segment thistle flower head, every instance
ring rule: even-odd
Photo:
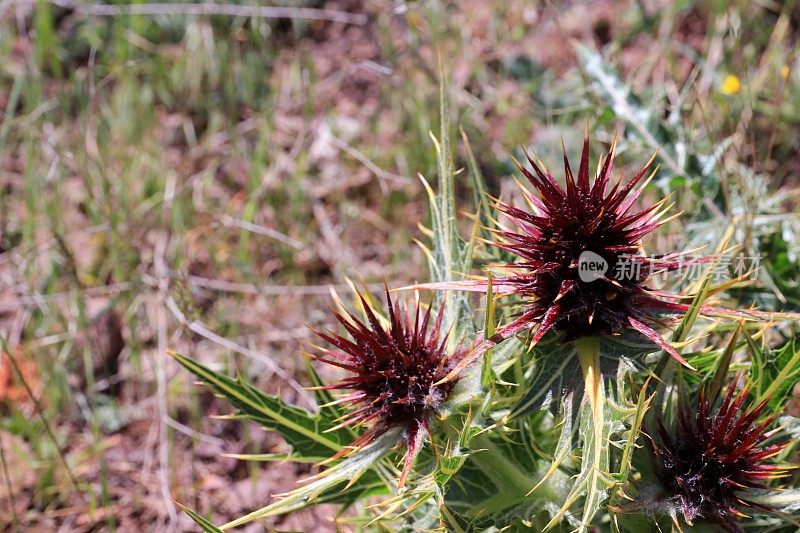
[[[645,179],[653,159],[623,185],[621,178],[611,185],[614,154],[614,144],[599,168],[594,181],[590,180],[588,135],[584,142],[577,179],[564,152],[565,189],[542,166],[526,154],[533,173],[517,161],[517,166],[538,192],[538,196],[525,192],[530,212],[497,200],[496,207],[514,222],[517,231],[498,230],[501,241],[493,244],[520,257],[518,261],[506,265],[519,273],[495,279],[493,284],[501,290],[521,296],[525,303],[524,319],[539,326],[532,342],[538,341],[548,330],[563,332],[565,341],[586,336],[617,334],[627,328],[635,329],[663,347],[680,360],[678,355],[647,323],[658,322],[657,311],[674,306],[655,297],[644,284],[652,270],[673,268],[672,258],[648,259],[643,254],[641,239],[667,221],[661,218],[671,206],[665,206],[665,200],[638,211],[632,209],[652,175]]]
[[[348,312],[335,314],[336,318],[349,334],[349,338],[332,333],[316,332],[336,349],[320,349],[320,353],[311,355],[317,360],[346,370],[350,375],[324,389],[351,391],[335,402],[350,404],[353,408],[340,422],[339,427],[350,425],[367,425],[368,429],[353,443],[352,448],[359,449],[390,429],[400,427],[408,447],[404,466],[400,479],[402,485],[428,431],[429,420],[450,395],[456,383],[455,379],[439,383],[455,366],[464,354],[459,348],[452,355],[447,352],[447,334],[442,334],[443,310],[432,316],[431,308],[424,309],[418,304],[410,313],[408,307],[397,306],[392,300],[387,290],[388,325],[384,326],[364,298],[360,296],[367,318],[366,324]]]
[[[658,438],[654,439],[652,448],[658,477],[669,499],[671,514],[679,512],[690,525],[697,517],[715,523],[730,531],[739,532],[734,520],[747,516],[742,509],[747,507],[767,511],[771,510],[748,499],[747,491],[751,489],[765,489],[767,480],[784,476],[786,468],[765,462],[782,450],[786,444],[766,444],[779,429],[767,431],[778,414],[759,420],[767,404],[766,400],[756,406],[744,407],[750,389],[745,388],[738,392],[734,381],[718,412],[712,412],[712,402],[701,393],[695,410],[680,404],[676,427],[672,433],[667,430],[662,421],[658,419]]]

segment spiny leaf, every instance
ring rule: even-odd
[[[392,430],[379,437],[371,443],[332,467],[317,475],[307,484],[281,496],[276,502],[221,526],[222,531],[266,517],[282,514],[302,508],[312,503],[325,503],[320,496],[324,493],[328,493],[343,482],[348,482],[345,491],[353,488],[362,476],[396,445],[401,436],[399,430]],[[363,491],[363,487],[357,487],[357,491]],[[369,486],[373,486],[373,482],[369,482]]]
[[[324,413],[333,418],[337,418],[344,413],[334,405],[330,404],[335,400],[329,390],[322,388],[326,385],[317,372],[311,362],[310,358],[304,354],[304,361],[306,372],[314,388],[314,396],[317,403],[320,407],[320,413]]]
[[[647,381],[639,392],[637,403],[631,413],[623,416],[631,419],[630,426],[628,430],[628,434],[618,466],[618,473],[615,474],[617,490],[612,494],[609,503],[609,507],[617,506],[615,505],[625,497],[624,489],[628,483],[630,475],[632,471],[634,453],[637,447],[636,443],[646,414],[652,401],[652,396],[647,396],[645,392],[647,389]],[[612,529],[617,533],[619,533],[620,529],[618,517],[615,513],[611,515]],[[620,379],[618,388],[621,390],[624,386]]]
[[[636,441],[643,423],[645,415],[652,401],[652,396],[646,396],[643,391],[640,391],[639,397],[631,416],[632,420],[628,432],[628,438],[625,444],[619,467],[619,485],[623,487],[626,482],[632,466],[632,459],[636,446]]]
[[[439,138],[430,133],[437,157],[437,189],[435,193],[425,180],[421,178],[429,197],[431,213],[431,231],[432,249],[429,258],[432,280],[437,282],[450,281],[458,278],[471,269],[474,238],[465,244],[458,235],[456,222],[455,179],[450,142],[450,113],[445,74],[440,64],[439,108],[441,125]],[[471,335],[476,330],[467,295],[457,293],[443,292],[436,295],[436,305],[445,307],[444,322],[447,326],[454,328],[453,334],[448,337],[449,348],[453,350],[456,341],[466,335]]]
[[[480,228],[480,236],[488,240],[492,237],[489,230],[495,228],[494,214],[492,209],[487,200],[487,188],[481,171],[468,138],[463,128],[459,128],[467,156],[467,164],[470,176],[472,180],[473,196],[474,203],[478,210],[477,214],[477,218]]]
[[[223,533],[222,530],[217,527],[211,522],[187,507],[179,503],[175,502],[177,506],[191,518],[197,524],[198,524],[205,533]]]
[[[594,392],[594,401],[578,407],[588,390],[584,379],[576,343],[559,343],[553,338],[534,347],[535,363],[534,373],[526,385],[526,394],[513,410],[510,419],[517,419],[538,410],[546,408],[561,415],[563,425],[550,467],[544,474],[540,483],[546,483],[558,470],[577,445],[574,432],[577,427],[582,452],[581,469],[563,506],[555,514],[547,528],[553,528],[563,517],[574,518],[570,510],[583,497],[583,509],[578,529],[586,529],[619,475],[611,472],[609,441],[612,433],[623,429],[622,420],[633,415],[633,409],[625,410],[605,397],[605,380],[618,380],[626,373],[640,366],[642,357],[659,349],[656,345],[632,333],[628,333],[617,337],[604,337],[597,340],[596,360],[592,363],[591,388]]]
[[[751,352],[753,362],[751,368],[752,380],[755,384],[756,404],[768,399],[769,409],[773,411],[780,409],[785,403],[793,388],[800,378],[800,352],[794,340],[788,342],[778,349],[773,350],[766,346],[759,346],[749,334],[745,333],[747,342]]]
[[[534,367],[532,375],[525,384],[525,394],[512,411],[510,418],[518,418],[539,410],[548,409],[557,414],[569,392],[574,392],[577,397],[571,396],[573,403],[580,403],[584,393],[581,369],[573,343],[559,343],[555,336],[546,336],[534,349]],[[634,332],[627,331],[618,336],[601,338],[600,363],[600,370],[603,375],[610,378],[616,378],[620,369],[637,370],[642,364],[643,356],[658,350],[658,346]]]
[[[733,333],[728,343],[720,356],[717,367],[708,390],[708,398],[713,404],[718,396],[726,380],[733,354],[737,345],[737,338],[742,329],[741,323]]]
[[[484,338],[488,339],[492,338],[495,333],[495,313],[496,303],[493,296],[492,285],[492,279],[490,275],[487,281],[486,306],[484,325]],[[485,388],[490,388],[494,378],[494,374],[492,366],[492,349],[488,349],[483,356],[483,364],[481,374],[481,385]]]
[[[353,436],[347,429],[329,430],[337,425],[334,419],[322,413],[313,415],[304,409],[290,405],[279,398],[265,394],[240,379],[235,379],[210,369],[192,359],[171,351],[171,356],[217,393],[228,399],[237,410],[239,416],[249,419],[281,434],[297,455],[307,457],[329,456],[341,450],[352,441]]]
[[[599,509],[601,503],[606,497],[611,484],[609,475],[610,463],[609,441],[613,424],[606,420],[607,411],[606,407],[605,388],[600,368],[600,343],[598,338],[587,338],[575,344],[585,382],[585,391],[587,402],[584,406],[579,431],[582,447],[581,468],[571,491],[561,509],[544,529],[549,530],[557,524],[579,497],[583,496],[584,502],[579,531],[585,531],[591,524],[592,519]]]
[[[577,417],[573,412],[576,407],[576,403],[573,399],[576,392],[573,391],[566,394],[562,401],[560,421],[561,429],[550,464],[546,472],[542,475],[540,480],[532,490],[534,491],[544,484],[549,482],[552,476],[556,474],[570,455],[574,451],[575,437],[574,424]]]
[[[561,344],[556,341],[553,336],[546,341],[542,341],[534,349],[535,359],[533,375],[525,384],[526,393],[513,409],[509,417],[513,419],[525,416],[533,412],[543,409],[549,409],[555,413],[561,408],[560,400],[566,397],[566,393],[580,388],[580,369],[574,348],[570,343]],[[578,403],[584,393],[581,388]]]
[[[796,488],[777,491],[778,490],[767,490],[751,491],[748,495],[748,499],[754,502],[785,513],[790,513],[797,517],[800,517],[800,488]]]
[[[673,332],[672,341],[679,342],[685,339],[699,315],[704,303],[708,296],[712,279],[712,271],[710,267],[701,282],[688,309],[685,313],[679,325]],[[669,396],[666,392],[668,385],[675,370],[675,360],[669,353],[664,352],[653,372],[655,376],[659,378],[657,382],[655,399],[653,405],[653,412],[658,413],[662,412],[665,400]]]

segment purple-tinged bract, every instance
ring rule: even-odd
[[[701,393],[695,410],[680,404],[676,427],[671,434],[658,419],[658,438],[653,440],[653,452],[657,474],[669,501],[669,509],[672,514],[680,513],[689,524],[698,519],[703,519],[735,532],[742,531],[736,524],[737,519],[746,516],[746,508],[770,511],[763,506],[747,499],[747,490],[766,489],[765,483],[770,479],[785,476],[786,468],[766,462],[784,449],[785,443],[767,443],[779,429],[768,430],[777,415],[759,420],[767,404],[768,399],[756,406],[744,407],[749,392],[748,388],[738,391],[733,382],[719,410],[713,413],[711,402]]]
[[[441,310],[433,316],[430,307],[424,309],[418,305],[409,313],[409,309],[393,303],[387,290],[388,326],[382,325],[365,299],[361,298],[367,317],[366,324],[349,313],[335,313],[336,318],[349,334],[349,338],[332,333],[316,332],[336,349],[320,348],[320,353],[311,355],[317,360],[346,370],[351,374],[335,384],[323,387],[329,390],[346,390],[351,391],[335,402],[353,405],[353,410],[343,417],[339,426],[366,424],[369,428],[351,445],[350,449],[359,449],[392,428],[401,427],[408,449],[400,483],[404,482],[414,458],[428,432],[429,421],[451,394],[457,380],[453,379],[439,383],[457,364],[464,354],[460,349],[449,355],[447,351],[447,335],[443,333],[443,314]]]
[[[624,185],[620,179],[611,185],[614,151],[613,145],[591,184],[589,166],[588,136],[584,143],[576,180],[565,153],[564,158],[566,188],[562,187],[541,165],[528,156],[533,173],[517,161],[517,166],[538,192],[538,196],[525,192],[530,212],[497,200],[496,207],[513,221],[517,231],[497,230],[500,241],[492,244],[519,256],[520,260],[503,266],[519,271],[514,274],[493,279],[496,289],[523,297],[525,311],[517,324],[539,325],[532,342],[537,342],[548,330],[562,332],[566,341],[586,336],[619,334],[623,329],[635,329],[682,361],[679,356],[650,326],[659,323],[663,311],[676,312],[684,307],[679,304],[664,301],[645,286],[646,280],[653,271],[675,269],[675,256],[648,258],[643,255],[641,239],[664,223],[662,217],[669,208],[664,200],[638,211],[632,209],[647,183],[646,178],[652,159]]]

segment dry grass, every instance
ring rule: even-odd
[[[304,466],[239,462],[221,453],[265,453],[283,449],[281,440],[255,427],[217,418],[225,409],[164,354],[167,348],[190,354],[203,363],[238,370],[288,401],[309,406],[298,345],[309,336],[304,324],[325,325],[328,284],[341,285],[347,277],[370,283],[404,283],[426,277],[423,254],[412,244],[426,218],[425,197],[414,175],[432,175],[436,164],[427,133],[436,127],[436,50],[442,55],[456,105],[493,192],[505,192],[511,171],[504,148],[526,143],[555,154],[562,134],[573,147],[572,134],[584,119],[628,129],[593,97],[570,42],[606,48],[635,91],[673,101],[687,79],[697,106],[688,116],[689,140],[734,138],[722,156],[768,173],[770,192],[798,186],[796,152],[800,139],[796,58],[800,18],[775,6],[742,4],[718,9],[701,2],[681,10],[653,5],[642,11],[633,3],[589,2],[563,7],[548,3],[468,1],[458,4],[328,0],[318,12],[290,2],[278,19],[234,5],[223,14],[163,14],[170,6],[109,13],[65,3],[0,2],[0,314],[0,332],[9,349],[0,362],[0,443],[6,468],[0,482],[0,526],[25,530],[191,530],[190,521],[175,510],[172,499],[186,503],[222,522],[261,505],[308,473]],[[333,530],[330,507],[269,523],[283,530]],[[738,92],[724,95],[720,88],[726,74],[736,74],[744,84]],[[785,213],[797,212],[796,193],[781,206]],[[13,376],[8,357],[14,357],[22,374]],[[633,143],[626,157],[639,156]]]

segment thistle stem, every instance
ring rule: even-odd
[[[519,465],[509,461],[495,443],[485,434],[479,434],[471,439],[470,447],[473,452],[471,456],[480,470],[494,481],[499,482],[501,487],[508,487],[512,493],[527,494],[535,484],[530,478],[520,471]]]
[[[479,434],[471,439],[470,444],[471,454],[470,458],[483,474],[490,478],[498,491],[497,495],[483,502],[480,507],[473,510],[474,515],[492,514],[511,507],[527,499],[538,496],[543,496],[555,502],[558,498],[549,483],[542,483],[536,486],[536,480],[529,474],[520,469],[519,465],[509,460],[498,446],[485,434]],[[531,491],[535,486],[537,490]]]
[[[585,383],[585,392],[589,400],[595,422],[602,424],[602,411],[604,400],[604,395],[602,390],[602,385],[600,367],[600,345],[599,338],[595,337],[589,337],[576,340],[575,344],[582,370]]]

